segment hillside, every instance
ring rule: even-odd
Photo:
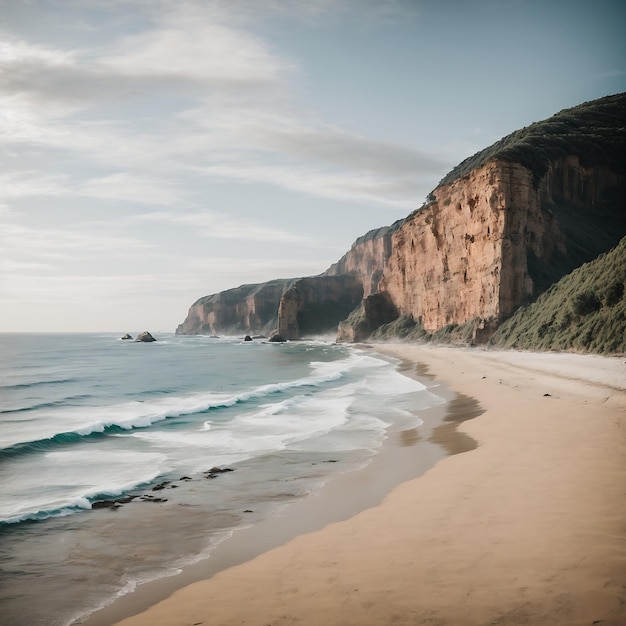
[[[582,104],[562,111],[549,118],[514,132],[466,159],[448,173],[440,182],[438,187],[444,186],[495,159],[521,164],[532,172],[534,181],[538,183],[545,174],[549,163],[572,154],[581,155],[581,165],[598,164],[613,167],[621,165],[621,174],[626,171],[626,100],[623,94],[617,94]]]
[[[514,315],[500,326],[490,340],[490,344],[497,347],[536,350],[574,350],[597,353],[626,353],[626,236],[614,249],[577,269],[552,286],[531,305],[518,309]]]

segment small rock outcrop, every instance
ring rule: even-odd
[[[145,331],[136,336],[135,342],[155,342],[156,340],[151,334],[150,332],[146,331]]]
[[[286,338],[285,340],[278,332],[277,330],[270,335],[269,342],[276,343],[282,343],[286,342]]]
[[[121,337],[122,340],[131,340],[134,338],[129,334],[128,333]]]

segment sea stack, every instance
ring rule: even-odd
[[[151,334],[151,333],[147,331],[143,331],[145,332],[140,333],[135,340],[135,342],[155,342],[156,340]]]

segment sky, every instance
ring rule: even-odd
[[[319,274],[341,257],[359,235],[409,215],[455,164],[511,132],[583,102],[626,90],[626,3],[621,0],[93,0],[0,0],[0,332],[172,332],[197,298],[246,283]]]

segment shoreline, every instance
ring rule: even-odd
[[[521,623],[616,626],[626,622],[624,523],[626,519],[625,480],[626,370],[623,358],[502,352],[455,348],[396,344],[375,346],[379,352],[425,366],[438,382],[444,380],[454,392],[476,399],[485,411],[479,418],[459,424],[459,431],[479,444],[464,454],[446,456],[419,478],[397,485],[380,504],[308,534],[300,534],[285,544],[178,591],[144,612],[119,622],[119,626],[211,624],[333,625],[414,624],[512,625]]]
[[[73,622],[71,626],[107,626],[146,610],[162,599],[191,584],[208,579],[222,571],[245,563],[262,554],[286,543],[297,536],[318,530],[329,524],[347,519],[379,504],[396,485],[421,475],[446,456],[462,450],[467,444],[465,435],[456,432],[454,425],[446,422],[451,404],[458,406],[456,410],[471,419],[476,411],[475,402],[472,398],[460,398],[448,388],[444,381],[434,381],[432,376],[400,358],[387,354],[397,360],[397,371],[425,385],[426,390],[442,398],[441,404],[414,411],[424,423],[417,427],[403,430],[398,426],[389,426],[387,438],[366,465],[355,470],[340,471],[330,477],[320,488],[285,505],[267,517],[228,532],[228,537],[213,548],[209,556],[185,566],[179,574],[154,580],[138,586],[133,592],[116,598],[109,604]],[[368,345],[365,350],[371,351],[373,347]],[[443,428],[443,437],[439,433]]]

